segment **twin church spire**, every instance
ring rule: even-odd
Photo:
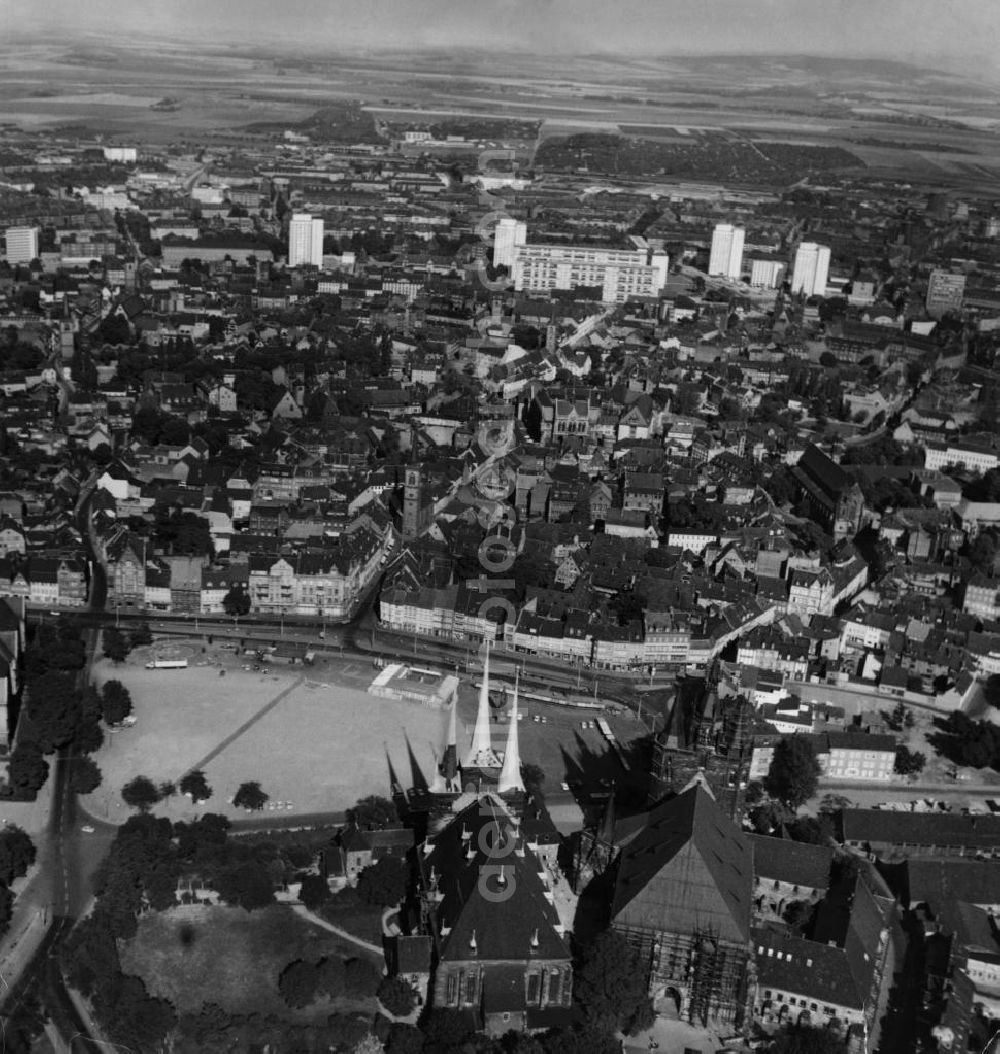
[[[475,770],[491,784],[495,778],[498,793],[523,792],[518,731],[518,682],[515,683],[505,750],[501,758],[492,747],[489,692],[489,674],[490,652],[487,642],[475,724],[470,747],[460,767],[458,760],[457,733],[457,693],[452,702],[446,747],[434,789],[443,793],[459,791],[468,780],[463,778]]]

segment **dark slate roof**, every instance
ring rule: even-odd
[[[772,989],[804,996],[819,1003],[840,1005],[858,1009],[862,1007],[862,996],[853,979],[844,949],[792,936],[787,930],[777,927],[762,927],[754,930],[753,937],[758,986],[765,990]]]
[[[752,848],[749,840],[720,810],[713,797],[702,786],[695,786],[650,812],[646,826],[621,853],[611,917],[616,925],[647,930],[687,934],[710,929],[721,940],[744,942],[749,937],[753,876]]]
[[[1000,962],[1000,941],[993,918],[986,910],[965,902],[959,901],[947,903],[943,912],[941,921],[945,930],[953,934],[956,942],[962,950],[980,959],[995,963]]]
[[[794,841],[790,839],[753,834],[749,836],[753,849],[753,856],[757,876],[762,879],[778,880],[794,885],[817,889],[827,889],[833,852],[830,847]]]
[[[963,901],[978,905],[986,905],[1000,902],[1000,862],[935,857],[922,859],[912,859],[907,862],[909,904],[926,903],[936,915],[947,901]]]
[[[882,843],[898,845],[958,846],[987,848],[1000,847],[1000,818],[989,816],[963,816],[952,813],[906,813],[886,810],[846,809],[839,814],[839,824],[843,841]]]
[[[570,960],[568,945],[559,930],[559,919],[555,907],[548,900],[541,876],[544,867],[513,831],[511,819],[501,803],[489,797],[470,802],[435,839],[431,851],[419,857],[422,880],[426,888],[433,868],[442,898],[435,907],[440,926],[451,930],[440,938],[441,961],[477,961],[524,963],[534,958],[542,960]],[[505,846],[510,837],[518,837],[518,849],[501,859],[488,851],[498,840]],[[496,877],[484,877],[486,867],[503,868],[509,897],[500,897]],[[538,945],[532,949],[532,938],[537,934]],[[498,836],[494,823],[504,833]],[[523,969],[519,974],[523,988]],[[475,935],[475,947],[470,946]]]
[[[814,445],[810,444],[803,453],[797,464],[808,476],[815,483],[835,499],[852,485],[853,480],[840,466]]]

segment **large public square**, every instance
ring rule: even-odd
[[[104,775],[101,787],[81,800],[85,810],[98,819],[121,823],[131,812],[121,799],[121,787],[140,774],[157,784],[176,783],[190,770],[203,769],[214,796],[196,805],[179,793],[161,802],[154,811],[179,821],[211,810],[241,820],[247,815],[230,802],[241,782],[257,780],[270,799],[264,815],[279,813],[287,817],[341,814],[361,796],[390,793],[390,766],[404,788],[434,777],[445,741],[448,712],[418,703],[375,697],[366,691],[377,671],[364,656],[321,656],[311,665],[272,665],[195,637],[156,641],[152,648],[137,649],[120,665],[103,659],[94,665],[95,684],[118,678],[132,694],[134,726],[106,731],[106,743],[95,757]],[[520,746],[523,762],[540,767],[545,775],[544,791],[557,826],[566,831],[579,826],[583,815],[565,784],[568,780],[576,790],[584,771],[604,774],[605,783],[627,777],[607,742],[593,724],[594,713],[531,701],[521,704]],[[459,754],[470,741],[478,693],[472,680],[464,677],[459,693]],[[631,715],[608,718],[620,743],[627,744],[645,731]],[[147,669],[145,664],[155,657],[187,658],[188,667],[180,669]],[[492,725],[495,748],[503,750],[509,726],[502,716]]]

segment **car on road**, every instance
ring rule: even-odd
[[[81,830],[83,833],[90,834],[95,833],[95,828],[88,824],[81,826]]]

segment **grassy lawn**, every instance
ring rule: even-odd
[[[189,914],[183,907],[148,915],[140,920],[138,934],[121,948],[122,970],[142,976],[151,994],[169,999],[180,1012],[198,1010],[205,1002],[214,1002],[233,1013],[274,1013],[302,1024],[337,1011],[374,1010],[375,999],[322,1000],[301,1011],[290,1010],[282,1000],[277,986],[278,976],[287,964],[297,959],[317,960],[326,956],[358,957],[363,951],[299,917],[288,906],[276,905],[249,913],[238,907],[215,907],[199,909],[197,914]]]
[[[329,922],[362,939],[380,946],[382,938],[382,908],[363,902],[353,890],[348,890],[323,904],[317,914]]]

